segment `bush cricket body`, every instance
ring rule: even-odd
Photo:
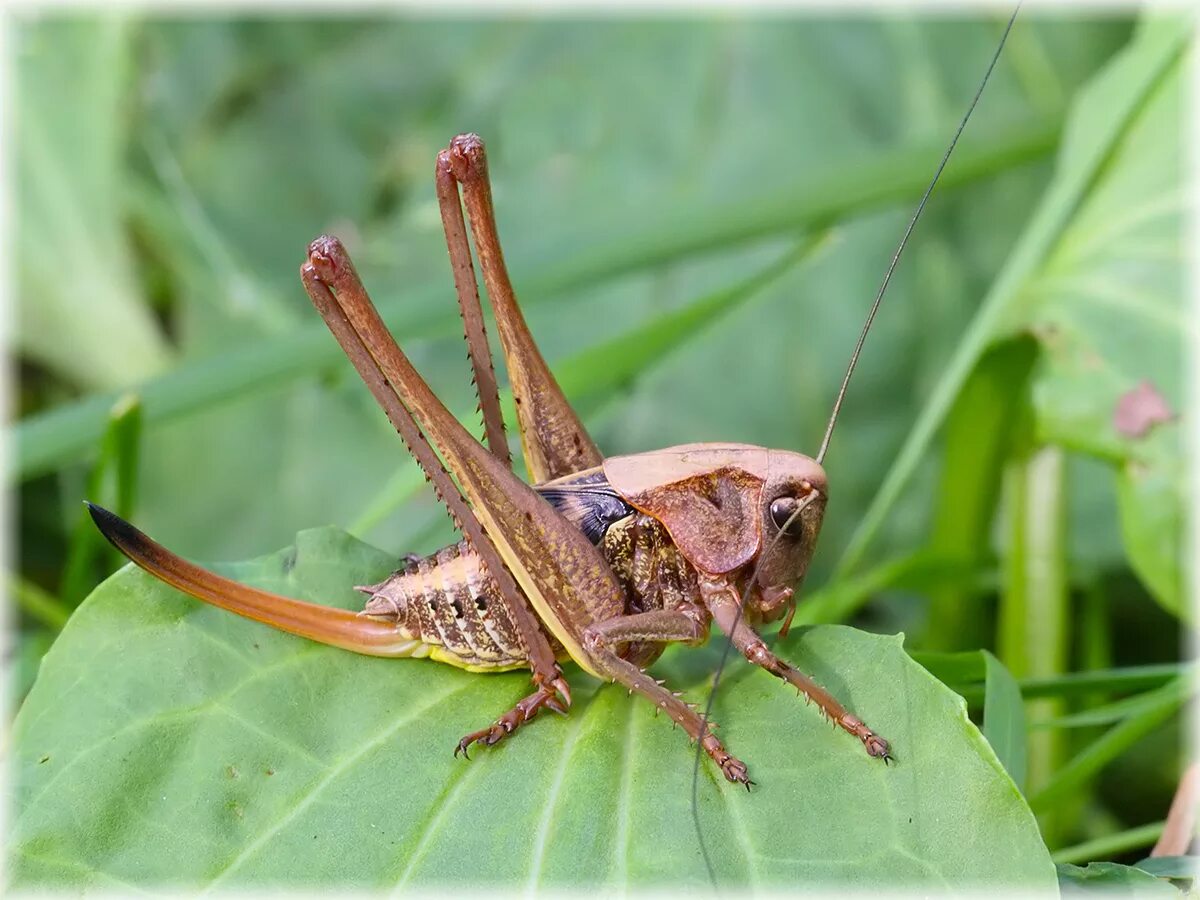
[[[507,273],[496,227],[483,142],[473,134],[459,135],[436,157],[437,196],[487,442],[480,444],[444,407],[387,332],[339,240],[323,236],[312,243],[300,272],[304,287],[332,333],[416,459],[462,533],[462,541],[406,565],[378,584],[358,588],[369,597],[361,614],[313,604],[244,586],[186,562],[105,509],[89,504],[94,521],[109,540],[143,570],[194,597],[300,636],[368,655],[429,658],[478,673],[530,668],[534,690],[493,723],[461,738],[454,753],[501,741],[546,708],[566,715],[572,698],[560,663],[570,659],[594,677],[620,683],[664,711],[733,782],[751,786],[748,768],[717,739],[704,715],[645,671],[669,643],[702,644],[714,622],[744,658],[800,690],[829,720],[859,740],[870,756],[889,761],[890,745],[828,692],[772,652],[755,627],[784,618],[785,631],[818,537],[828,496],[823,460],[858,355],[901,252],[992,70],[1012,23],[1010,19],[986,75],[901,240],[858,340],[817,456],[741,444],[693,444],[605,459],[570,406],[527,329]],[[467,230],[473,240],[511,382],[530,485],[513,473]]]

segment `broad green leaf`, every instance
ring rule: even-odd
[[[1003,664],[990,652],[981,650],[955,653],[923,652],[917,655],[917,661],[940,680],[960,693],[969,693],[968,687],[983,683],[983,734],[1018,788],[1024,784],[1027,752],[1026,747],[1027,736],[1024,705],[1020,685]]]
[[[1191,617],[1191,608],[1184,585],[1184,553],[1187,511],[1185,503],[1187,462],[1183,454],[1184,437],[1177,424],[1161,427],[1134,448],[1120,463],[1117,481],[1117,493],[1123,536],[1131,564],[1150,591],[1164,607],[1181,617]]]
[[[1027,754],[1027,736],[1025,710],[1019,686],[1009,671],[994,655],[987,651],[980,651],[984,660],[986,673],[983,730],[985,736],[1016,785],[1020,788],[1024,786]]]
[[[1110,897],[1118,896],[1162,898],[1177,898],[1185,895],[1169,883],[1138,868],[1111,862],[1093,862],[1084,867],[1068,864],[1057,865],[1059,882],[1063,895],[1067,897],[1089,896]]]
[[[1146,434],[1121,434],[1114,422],[1119,402],[1145,382],[1154,387],[1177,417],[1183,401],[1184,346],[1194,329],[1185,312],[1184,269],[1183,99],[1186,54],[1179,54],[1156,78],[1124,132],[1111,147],[1102,169],[1041,270],[1027,285],[1013,312],[1019,326],[1038,335],[1044,353],[1033,380],[1038,438],[1112,461],[1117,469],[1118,496],[1125,543],[1132,566],[1158,600],[1177,614],[1183,614],[1182,572],[1184,471],[1182,434],[1177,422],[1152,424]],[[1100,85],[1087,95],[1065,140],[1062,165],[1069,166],[1093,138],[1096,125],[1107,113],[1107,96]]]
[[[1120,397],[1148,379],[1176,411],[1180,408],[1183,349],[1186,332],[1182,301],[1182,243],[1181,86],[1191,34],[1189,24],[1180,18],[1150,16],[1130,45],[1081,94],[1069,116],[1054,181],[964,337],[842,560],[844,570],[856,565],[903,489],[958,392],[990,343],[1029,330],[1042,344],[1042,358],[1033,379],[1038,438],[1110,460],[1117,465],[1126,549],[1131,563],[1164,607],[1181,611],[1182,454],[1177,425],[1159,425],[1146,440],[1116,434],[1112,420]]]
[[[692,747],[643,701],[570,671],[576,699],[568,719],[541,718],[506,742],[465,762],[450,755],[457,737],[489,721],[529,690],[524,675],[474,676],[427,661],[376,661],[308,643],[196,603],[128,567],[103,584],[79,609],[50,653],[14,728],[12,872],[18,887],[240,887],[306,884],[381,889],[425,886],[707,886],[691,818]],[[905,655],[900,639],[826,626],[798,631],[780,649],[893,741],[897,764],[885,767],[764,672],[736,665],[723,685],[714,712],[726,741],[746,759],[759,786],[750,793],[724,782],[706,761],[700,770],[699,815],[721,887],[908,886],[937,893],[985,883],[1052,891],[1055,873],[1030,810],[967,715],[964,702]],[[331,528],[298,534],[296,546],[260,560],[222,567],[237,578],[292,595],[349,606],[356,604],[349,585],[379,578],[397,561]],[[673,651],[658,670],[694,696],[702,688],[719,649]]]
[[[1200,873],[1200,858],[1193,855],[1171,856],[1149,857],[1137,863],[1136,868],[1158,877],[1194,880]]]

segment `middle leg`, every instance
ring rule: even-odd
[[[689,705],[641,669],[617,655],[614,648],[622,643],[635,642],[702,641],[708,632],[709,617],[706,611],[697,606],[684,610],[660,610],[612,618],[589,626],[584,633],[585,646],[595,662],[605,675],[645,697],[679,724],[693,741],[699,741],[701,746],[718,765],[727,780],[745,785],[749,788],[751,784],[745,764],[729,753],[711,730],[707,722]]]
[[[468,749],[473,743],[480,742],[486,746],[492,746],[509,735],[536,716],[542,708],[548,708],[562,715],[567,715],[567,709],[557,697],[555,688],[542,685],[532,694],[525,697],[489,727],[468,734],[460,740],[454,752],[455,757],[461,752],[465,758],[469,758]]]

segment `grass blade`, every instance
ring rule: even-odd
[[[136,495],[137,472],[142,423],[142,407],[136,395],[125,395],[110,411],[108,426],[101,441],[101,449],[87,480],[86,492],[88,499],[113,509],[123,518],[131,517]],[[72,609],[81,602],[95,584],[98,561],[107,557],[111,564],[105,567],[107,571],[115,570],[125,560],[97,531],[81,504],[72,532],[68,554],[64,565],[60,594]]]
[[[919,142],[809,176],[766,197],[715,208],[674,209],[669,219],[653,215],[629,217],[639,226],[605,230],[579,244],[597,248],[586,256],[535,270],[541,274],[518,285],[523,304],[538,303],[563,292],[715,249],[816,227],[918,195],[928,174],[930,142]],[[138,385],[147,426],[184,415],[324,369],[340,358],[319,322],[181,367]],[[27,419],[17,424],[9,478],[20,482],[79,459],[95,446],[106,426],[107,412],[118,398],[117,393],[96,394]],[[1058,143],[1059,119],[1019,123],[978,137],[960,147],[955,165],[946,172],[943,188],[968,184],[1045,157]],[[421,323],[404,319],[406,304],[395,299],[378,304],[387,325],[415,338],[452,332],[458,327],[451,311]],[[414,288],[423,296],[446,291],[444,284]],[[611,232],[622,235],[614,240],[603,237]]]
[[[985,694],[983,724],[984,735],[1018,788],[1023,790],[1026,772],[1027,752],[1027,733],[1024,703],[1018,684],[1006,667],[991,653],[985,650],[980,652],[985,666]]]
[[[1120,699],[1111,703],[1098,706],[1072,714],[1033,723],[1032,728],[1083,728],[1116,723],[1137,714],[1154,705],[1160,700],[1156,693],[1148,692]],[[1175,687],[1182,699],[1195,690],[1196,684],[1180,679],[1168,683],[1168,687]]]
[[[1115,726],[1079,753],[1051,778],[1039,792],[1030,798],[1030,804],[1036,813],[1052,808],[1056,803],[1093,778],[1106,766],[1119,757],[1137,742],[1175,714],[1182,705],[1183,699],[1176,685],[1169,684],[1153,692],[1153,702],[1148,702],[1145,709]]]
[[[19,609],[54,632],[60,631],[69,618],[70,610],[59,599],[36,584],[18,576],[10,574],[7,578],[9,595]]]
[[[1166,822],[1156,822],[1097,838],[1064,848],[1053,853],[1052,858],[1056,864],[1077,864],[1110,857],[1153,844],[1163,832]]]

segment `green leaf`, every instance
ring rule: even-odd
[[[1176,879],[1195,879],[1200,872],[1200,858],[1189,855],[1171,856],[1149,857],[1136,864],[1136,868],[1155,876]]]
[[[1025,778],[1027,751],[1027,734],[1024,704],[1018,684],[1006,667],[989,651],[980,651],[984,659],[986,672],[983,729],[984,735],[1017,786],[1022,788]]]
[[[1099,455],[1120,464],[1122,490],[1132,496],[1122,505],[1126,547],[1132,564],[1165,607],[1178,611],[1181,534],[1180,447],[1176,425],[1158,426],[1150,441],[1117,437],[1112,418],[1120,396],[1146,378],[1178,409],[1182,367],[1182,169],[1179,154],[1180,89],[1191,28],[1179,17],[1148,17],[1132,43],[1083,90],[1068,119],[1054,182],[955,352],[842,559],[843,572],[856,566],[904,489],[968,376],[991,343],[1028,329],[1042,343],[1043,359],[1033,378],[1038,437],[1079,451]],[[1140,444],[1164,441],[1168,449],[1151,453]],[[1131,484],[1131,471],[1142,477]]]
[[[1146,383],[1176,412],[1183,402],[1184,334],[1186,330],[1183,213],[1186,206],[1182,159],[1185,55],[1181,53],[1163,70],[1147,70],[1148,85],[1136,115],[1113,143],[1088,192],[1039,273],[1029,281],[1014,311],[1014,326],[1032,331],[1040,340],[1044,356],[1033,381],[1037,437],[1115,463],[1123,538],[1132,566],[1158,600],[1177,615],[1183,613],[1182,570],[1184,471],[1182,437],[1177,421],[1152,425],[1146,434],[1122,434],[1113,421],[1120,402]],[[1064,140],[1063,165],[1068,166],[1095,141],[1095,128],[1106,126],[1111,100],[1104,87],[1122,87],[1135,63],[1145,68],[1146,62],[1133,55],[1086,95]],[[1147,27],[1141,43],[1149,49],[1180,31]]]
[[[1183,567],[1180,555],[1184,540],[1186,514],[1184,505],[1186,466],[1182,453],[1182,437],[1176,425],[1150,435],[1142,449],[1121,463],[1117,480],[1117,497],[1123,535],[1130,562],[1149,590],[1164,607],[1182,618],[1192,614],[1183,587]]]
[[[983,734],[1018,788],[1024,784],[1027,752],[1026,745],[1027,736],[1024,705],[1020,685],[1003,664],[990,652],[982,650],[953,653],[923,652],[916,655],[916,660],[942,682],[966,695],[970,686],[983,682]]]
[[[15,207],[21,226],[17,233],[16,345],[21,352],[78,386],[100,390],[119,388],[159,372],[168,361],[168,351],[152,315],[139,298],[132,255],[124,231],[123,161],[126,122],[125,107],[132,56],[131,28],[126,17],[57,17],[24,24],[14,34],[19,47],[15,98],[21,125],[16,131]]]
[[[1157,878],[1137,868],[1110,862],[1091,862],[1085,868],[1070,864],[1061,864],[1057,866],[1059,882],[1062,893],[1068,897],[1083,894],[1098,894],[1102,896],[1117,896],[1177,898],[1182,896],[1181,892],[1162,879]]]
[[[569,670],[576,701],[567,720],[547,716],[467,763],[450,755],[459,736],[488,722],[529,690],[522,674],[477,676],[425,661],[368,659],[306,642],[187,599],[129,567],[105,582],[78,610],[47,658],[14,728],[15,817],[10,870],[18,886],[125,889],[144,886],[233,887],[324,884],[358,888],[708,885],[690,815],[693,748],[643,701]],[[794,633],[781,650],[892,741],[898,764],[884,767],[764,672],[738,665],[723,684],[714,714],[730,747],[747,761],[759,787],[750,793],[724,782],[705,759],[700,772],[699,813],[720,886],[911,886],[938,891],[989,883],[1041,891],[1053,889],[1054,870],[1031,813],[956,696],[906,656],[899,639],[828,625]],[[290,595],[356,606],[350,585],[380,578],[397,561],[331,528],[299,533],[295,547],[256,561],[222,567],[233,577]],[[697,695],[720,649],[673,650],[659,668],[672,684]]]

